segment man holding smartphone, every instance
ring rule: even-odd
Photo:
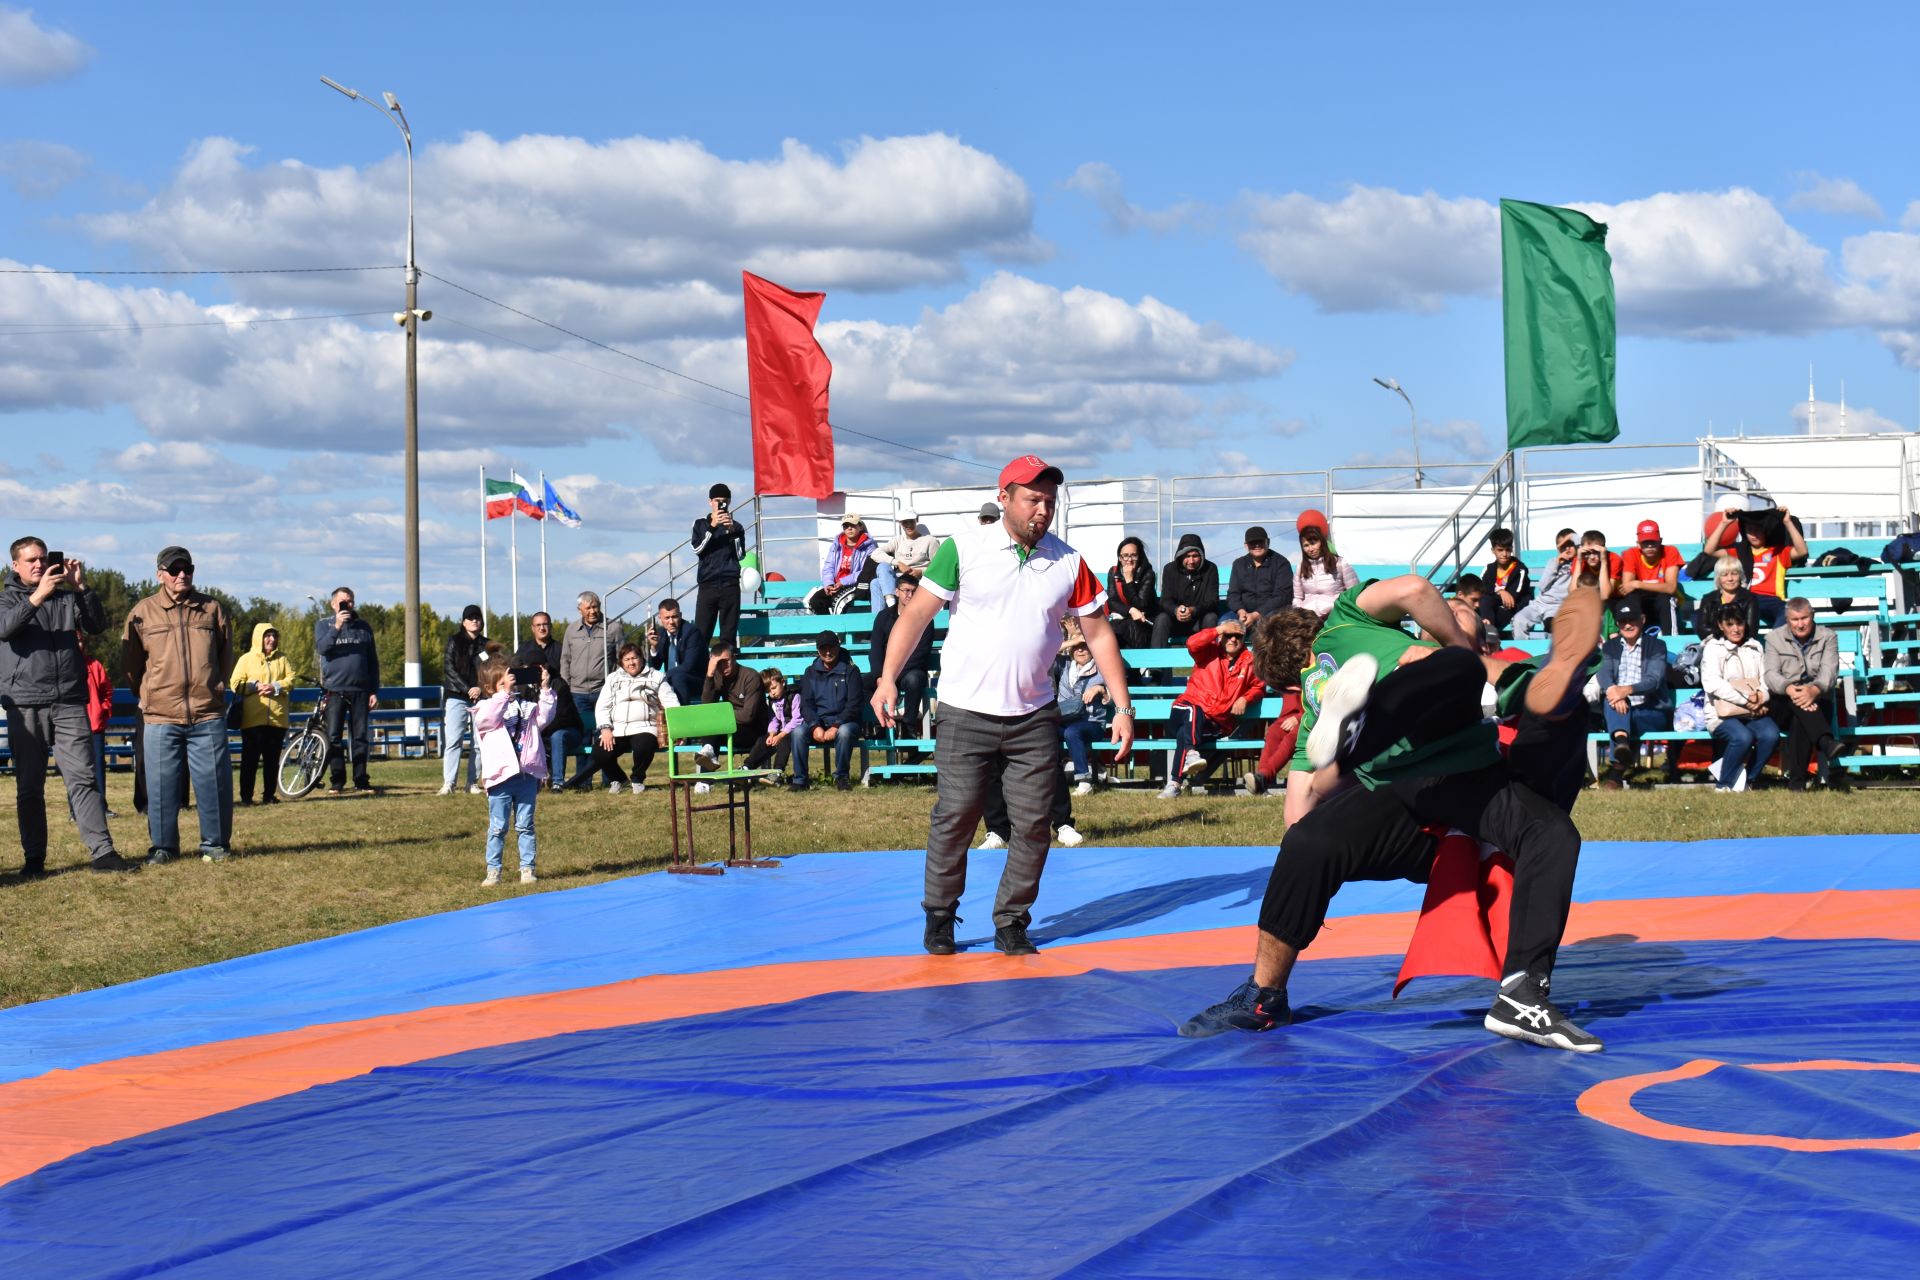
[[[742,560],[746,552],[746,534],[743,526],[731,515],[731,493],[728,486],[717,482],[709,489],[709,515],[693,522],[690,543],[698,558],[696,619],[693,627],[703,642],[712,641],[717,622],[720,642],[729,645],[735,642],[741,604],[740,580]]]
[[[329,794],[340,795],[346,780],[347,762],[351,758],[354,789],[363,792],[373,791],[368,772],[370,711],[377,705],[380,684],[377,646],[371,626],[357,615],[353,590],[340,586],[330,595],[329,612],[316,619],[314,647],[320,663],[321,688],[330,696],[325,713],[328,744]],[[343,728],[345,755],[340,751]]]
[[[4,706],[17,786],[17,816],[24,858],[22,878],[45,876],[47,833],[44,803],[46,764],[51,751],[67,788],[73,816],[88,847],[94,871],[113,872],[139,869],[117,856],[107,824],[103,778],[96,770],[87,710],[86,659],[79,646],[79,634],[98,634],[106,625],[105,610],[97,595],[85,585],[83,564],[49,552],[43,541],[30,536],[15,540],[10,548],[11,565],[0,585],[0,705]]]

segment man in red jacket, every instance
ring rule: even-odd
[[[1171,718],[1176,740],[1175,766],[1160,797],[1167,800],[1179,796],[1184,780],[1201,781],[1215,765],[1208,745],[1219,737],[1232,734],[1250,702],[1262,696],[1265,687],[1255,671],[1253,655],[1246,646],[1244,627],[1235,619],[1196,632],[1185,642],[1196,663],[1183,693],[1173,704]]]

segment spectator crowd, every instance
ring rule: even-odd
[[[531,615],[529,639],[510,655],[488,638],[481,608],[468,605],[440,654],[441,795],[465,791],[489,794],[489,883],[498,882],[506,831],[519,831],[522,877],[532,879],[534,804],[540,790],[639,792],[666,744],[666,711],[701,702],[731,704],[737,731],[698,750],[709,767],[722,751],[798,792],[819,776],[846,790],[859,743],[877,738],[911,767],[930,752],[941,655],[932,626],[922,626],[893,683],[895,728],[882,735],[868,709],[893,632],[921,594],[945,543],[908,510],[876,537],[860,514],[849,511],[823,551],[819,581],[798,604],[819,616],[864,615],[818,631],[802,671],[760,670],[740,648],[741,578],[748,540],[725,485],[714,485],[688,539],[697,561],[693,618],[667,597],[637,626],[606,618],[599,596],[582,591],[562,636],[546,612]],[[1834,728],[1837,641],[1807,600],[1789,595],[1787,569],[1809,555],[1799,522],[1781,510],[1716,512],[1690,562],[1649,518],[1617,552],[1603,531],[1560,529],[1544,566],[1529,568],[1507,528],[1492,531],[1488,564],[1450,583],[1456,621],[1488,655],[1548,638],[1556,610],[1576,586],[1595,585],[1607,604],[1604,638],[1588,688],[1594,731],[1604,735],[1602,786],[1619,787],[1658,735],[1704,731],[1713,743],[1712,781],[1721,790],[1753,789],[1780,746],[1788,789],[1829,780],[1843,748]],[[180,810],[194,797],[200,857],[219,862],[230,853],[238,763],[238,805],[273,804],[298,674],[273,623],[255,622],[241,651],[227,609],[196,587],[192,554],[172,545],[155,557],[156,586],[122,620],[117,674],[89,656],[87,642],[110,624],[81,564],[29,536],[14,540],[0,596],[0,687],[18,790],[19,833],[27,875],[45,870],[47,762],[55,762],[96,871],[129,871],[105,823],[106,742],[116,675],[138,705],[131,743],[151,862],[181,857]],[[1266,525],[1246,527],[1224,573],[1198,532],[1180,533],[1170,562],[1156,569],[1143,538],[1123,537],[1103,578],[1103,613],[1134,685],[1171,698],[1165,729],[1142,735],[1172,742],[1149,767],[1165,798],[1202,784],[1233,754],[1243,756],[1242,787],[1255,795],[1276,786],[1294,758],[1303,705],[1300,681],[1263,681],[1253,652],[1263,635],[1311,633],[1360,582],[1324,512],[1306,509],[1293,521],[1294,559],[1274,546]],[[313,620],[312,647],[323,701],[328,792],[369,791],[382,672],[376,635],[343,585]],[[1106,780],[1100,756],[1114,704],[1087,640],[1069,616],[1050,672],[1065,765],[1052,823],[1072,844],[1071,802]],[[982,533],[1006,514],[990,502],[978,514]],[[1179,648],[1190,661],[1159,665],[1151,651]],[[1670,772],[1679,749],[1664,737]]]

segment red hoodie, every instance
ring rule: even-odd
[[[1244,647],[1236,658],[1229,661],[1220,643],[1217,628],[1207,628],[1192,635],[1186,643],[1196,665],[1178,702],[1194,706],[1216,723],[1234,720],[1233,705],[1242,698],[1251,701],[1263,695],[1264,685],[1255,672],[1252,652]]]

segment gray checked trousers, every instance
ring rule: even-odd
[[[1002,781],[1011,827],[1007,857],[993,912],[995,927],[1029,923],[1050,846],[1050,811],[1061,768],[1061,730],[1057,707],[1052,704],[1019,716],[995,716],[942,705],[935,720],[937,800],[932,812],[926,861],[924,908],[932,912],[954,911],[965,888],[969,846],[985,808],[990,775],[997,760],[1005,759]]]
[[[8,699],[5,703],[8,733],[17,779],[17,819],[25,863],[30,866],[44,865],[48,836],[44,796],[49,752],[55,759],[72,802],[74,819],[94,860],[115,852],[105,813],[103,779],[96,778],[90,725],[84,703],[64,703],[47,706],[21,706]]]

